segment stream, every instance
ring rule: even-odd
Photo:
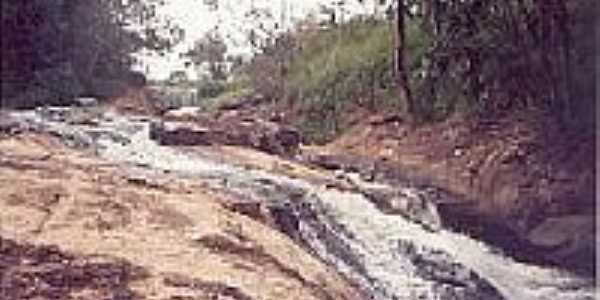
[[[109,111],[100,113],[92,125],[73,125],[60,118],[49,117],[39,111],[13,112],[12,117],[40,130],[44,130],[60,137],[67,145],[84,150],[93,150],[95,154],[111,162],[117,163],[133,174],[146,177],[179,176],[196,179],[212,188],[234,194],[240,199],[265,203],[284,233],[323,262],[333,267],[361,290],[365,299],[384,300],[392,299],[487,300],[503,299],[512,300],[598,300],[593,279],[581,277],[556,269],[517,262],[501,254],[482,242],[443,228],[433,231],[403,216],[383,213],[364,194],[352,191],[344,191],[306,180],[272,173],[263,170],[246,168],[222,160],[206,146],[192,151],[159,145],[148,137],[151,118],[125,116]],[[407,186],[407,193],[418,192]]]

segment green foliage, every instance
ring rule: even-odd
[[[491,118],[523,109],[543,109],[552,112],[560,122],[589,124],[594,123],[595,87],[595,71],[594,22],[595,0],[568,2],[557,0],[531,1],[457,1],[425,0],[413,2],[400,32],[404,33],[404,46],[394,45],[393,21],[385,20],[355,20],[323,29],[316,25],[287,35],[285,44],[276,42],[256,57],[246,70],[251,79],[250,84],[257,92],[276,102],[292,105],[302,117],[300,125],[309,139],[324,141],[348,126],[344,115],[352,105],[387,111],[409,111],[412,119],[421,122],[433,122],[457,113],[484,118]],[[392,71],[394,50],[402,49],[410,97],[401,98],[397,77]]]
[[[184,55],[189,58],[194,65],[199,66],[206,63],[208,65],[208,69],[213,80],[224,80],[227,76],[224,69],[224,64],[226,60],[227,46],[223,38],[218,33],[208,32],[200,39],[195,42],[194,47]]]
[[[399,110],[403,104],[396,95],[397,88],[392,73],[392,61],[393,45],[391,24],[383,20],[353,20],[348,23],[315,32],[300,33],[301,50],[296,53],[290,66],[287,81],[289,92],[288,101],[298,102],[307,111],[301,124],[304,133],[314,140],[324,142],[345,129],[349,124],[344,115],[347,109],[355,104],[373,110]],[[411,22],[407,36],[407,47],[411,54],[408,60],[410,69],[418,69],[424,50],[424,42],[419,27]]]
[[[122,92],[129,81],[134,85],[144,82],[143,75],[131,72],[130,67],[135,62],[131,54],[141,47],[150,45],[154,48],[171,45],[177,40],[157,34],[143,38],[140,34],[127,29],[126,25],[135,20],[141,22],[152,18],[151,10],[155,9],[157,0],[140,0],[130,1],[126,4],[119,0],[90,0],[76,1],[60,0],[52,1],[38,0],[24,1],[8,0],[1,5],[0,48],[2,55],[2,63],[0,71],[2,86],[0,107],[6,105],[21,107],[29,107],[51,102],[67,104],[75,97],[85,95],[100,97],[110,97]],[[40,92],[27,92],[31,88]],[[31,95],[45,95],[39,97]]]
[[[291,65],[288,78],[289,82],[289,88],[296,94],[301,94],[303,98],[316,98],[323,101],[326,95],[336,97],[335,101],[346,98],[360,90],[363,86],[367,77],[376,74],[377,80],[389,82],[389,77],[385,73],[389,71],[391,48],[390,30],[388,25],[382,22],[372,22],[364,23],[355,22],[321,31],[301,41],[302,49],[296,56]]]
[[[232,77],[232,79],[224,85],[224,92],[223,92],[226,96],[233,97],[239,97],[244,96],[250,93],[251,89],[251,79],[249,75],[241,72],[236,72]]]
[[[225,92],[225,85],[223,82],[214,80],[207,80],[209,81],[204,81],[200,83],[199,82],[198,93],[198,97],[202,99],[213,98],[217,97]]]
[[[399,110],[403,104],[396,95],[397,88],[392,72],[392,55],[393,51],[392,26],[389,21],[372,19],[365,20],[353,19],[346,23],[323,28],[316,24],[308,24],[307,28],[278,38],[274,43],[270,44],[234,77],[244,77],[234,89],[243,90],[250,88],[255,92],[276,103],[286,103],[301,110],[301,119],[297,124],[308,139],[318,142],[324,142],[344,130],[348,125],[346,114],[348,109],[355,105],[374,110]],[[419,68],[425,51],[425,41],[418,23],[410,23],[407,35],[407,48],[412,54],[408,60],[410,69],[415,70]]]
[[[567,124],[578,119],[586,109],[581,109],[589,105],[592,92],[591,85],[580,72],[590,74],[593,55],[584,53],[592,51],[593,22],[589,12],[594,11],[594,0],[571,2],[557,0],[535,1],[473,1],[453,2],[429,0],[420,3],[430,6],[431,16],[423,24],[431,29],[427,35],[427,50],[422,68],[423,76],[411,83],[416,91],[416,116],[423,120],[433,120],[458,111],[485,118],[519,109],[528,108],[544,109],[552,112],[560,122]]]

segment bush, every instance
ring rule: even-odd
[[[221,81],[209,80],[205,81],[203,81],[198,84],[198,97],[202,99],[213,98],[214,98],[225,92],[225,83]]]

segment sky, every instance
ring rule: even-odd
[[[318,17],[323,15],[319,13],[319,4],[331,4],[334,0],[305,0],[301,1],[289,0],[219,0],[219,7],[217,11],[212,11],[205,5],[203,0],[165,0],[166,4],[158,9],[159,16],[170,18],[180,27],[185,30],[185,39],[170,52],[163,56],[146,52],[136,55],[140,62],[135,68],[146,73],[147,77],[151,79],[166,79],[171,72],[178,70],[186,71],[193,80],[196,76],[196,72],[191,68],[185,69],[185,59],[180,58],[180,54],[191,48],[196,40],[200,39],[205,33],[217,27],[220,34],[228,39],[228,43],[230,54],[240,54],[249,56],[253,52],[247,44],[247,38],[243,31],[256,26],[258,22],[253,22],[244,16],[252,7],[268,9],[277,20],[284,16],[284,28],[291,27],[293,23],[306,17],[312,13]],[[367,6],[362,5],[356,0],[346,0],[349,14],[364,13],[373,10]]]

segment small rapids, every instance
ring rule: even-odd
[[[550,268],[520,263],[500,254],[481,242],[460,234],[443,229],[434,232],[402,216],[383,213],[361,193],[330,188],[304,180],[271,173],[261,170],[243,168],[218,159],[210,149],[187,152],[177,148],[160,146],[149,138],[150,119],[127,117],[106,111],[95,125],[71,125],[61,120],[50,120],[35,112],[13,113],[16,118],[61,137],[70,146],[93,150],[101,157],[124,166],[129,171],[147,176],[187,176],[207,183],[210,187],[234,194],[248,201],[259,201],[266,204],[284,232],[314,255],[334,268],[359,287],[366,299],[493,300],[497,299],[518,300],[598,300],[593,280]]]

